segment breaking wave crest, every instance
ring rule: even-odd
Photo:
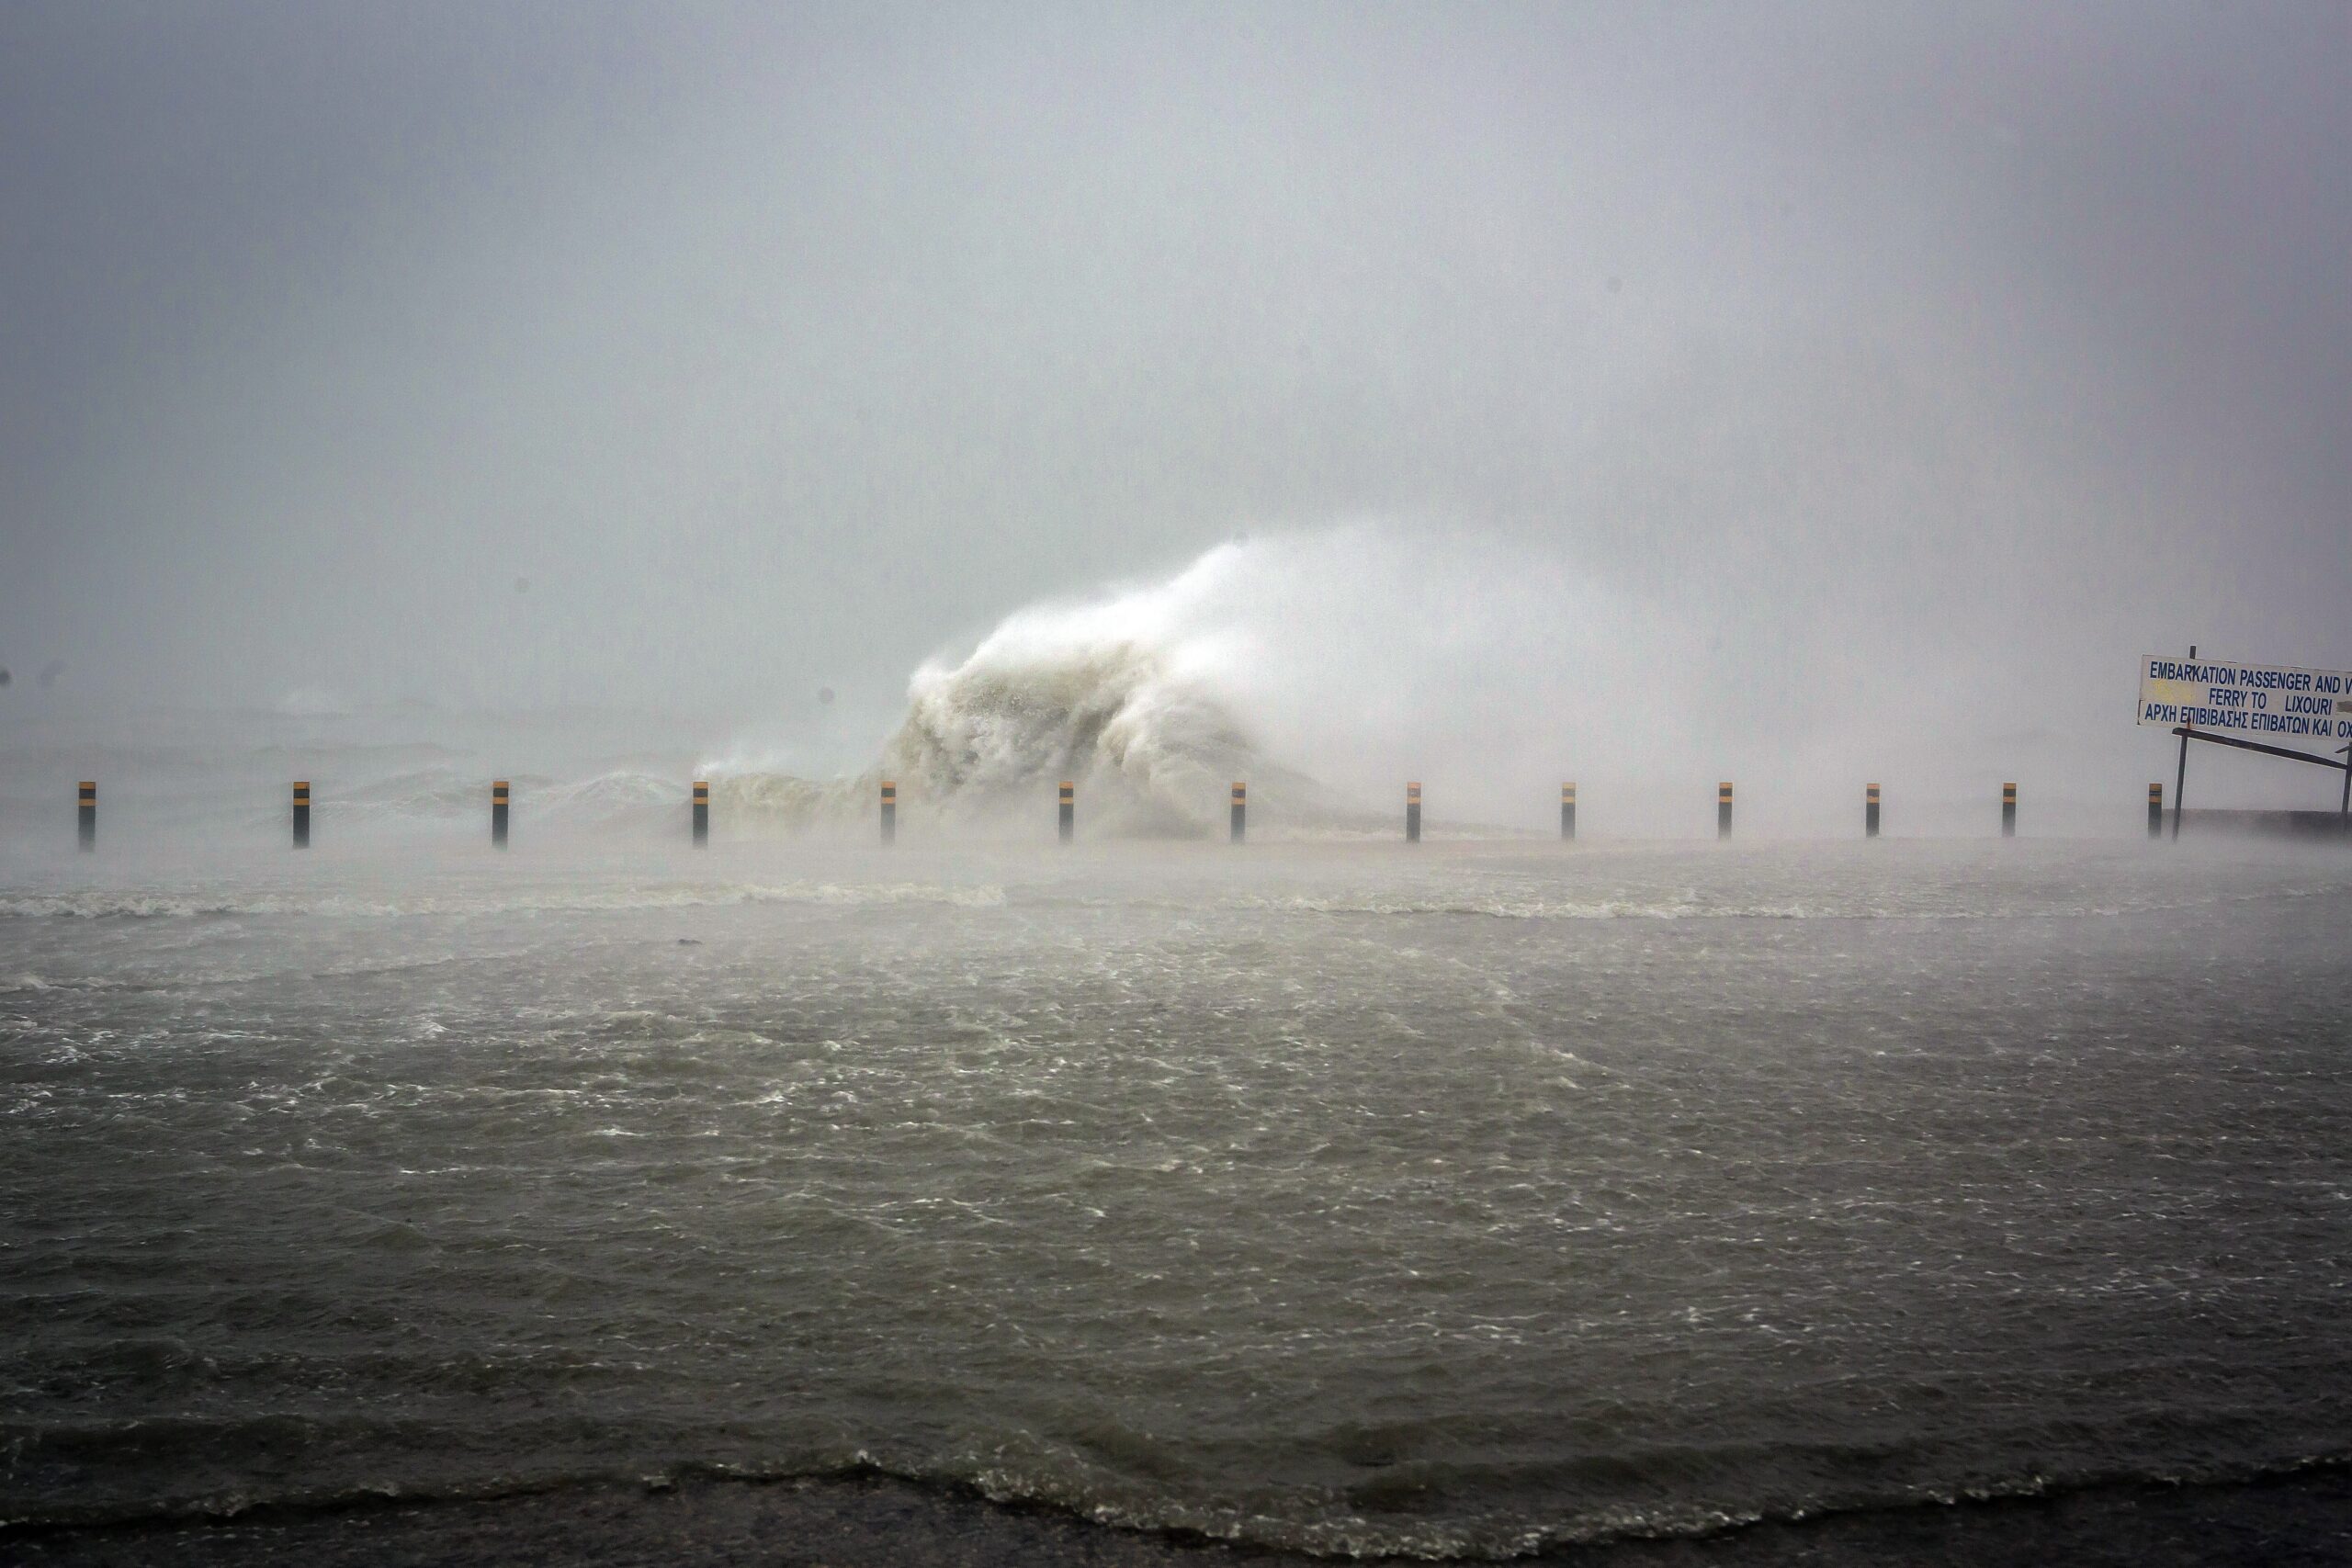
[[[1256,771],[1257,750],[1199,670],[1185,669],[1187,650],[1151,635],[1156,629],[1114,606],[1071,615],[1030,615],[1007,622],[958,667],[924,666],[911,682],[909,712],[884,757],[903,795],[960,818],[1031,810],[1043,793],[1064,778],[1079,785],[1093,815],[1116,831],[1133,834],[1186,834],[1200,831],[1232,781]]]
[[[1081,604],[1031,607],[1006,619],[961,661],[928,660],[910,678],[907,713],[873,768],[853,779],[818,782],[785,773],[714,768],[714,800],[735,820],[786,827],[865,820],[883,779],[895,783],[903,820],[985,827],[1032,820],[1060,780],[1078,787],[1081,831],[1126,837],[1197,837],[1223,829],[1231,783],[1248,782],[1252,807],[1264,806],[1287,832],[1371,831],[1377,825],[1303,774],[1270,762],[1238,713],[1225,675],[1248,655],[1252,639],[1230,590],[1240,558],[1239,547],[1220,547],[1168,582]]]

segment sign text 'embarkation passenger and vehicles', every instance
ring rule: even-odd
[[[2145,656],[2141,662],[2138,722],[2143,725],[2179,726],[2274,741],[2292,740],[2341,742],[2352,739],[2352,673],[2222,661]]]

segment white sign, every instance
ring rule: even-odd
[[[2329,751],[2352,736],[2352,673],[2148,656],[2142,659],[2138,724],[2184,727],[2263,740],[2267,743],[2330,741]]]

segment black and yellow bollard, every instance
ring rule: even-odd
[[[1573,840],[1576,836],[1577,787],[1573,782],[1564,782],[1561,786],[1560,804],[1560,836],[1563,840]]]
[[[1060,781],[1058,791],[1058,835],[1061,842],[1069,843],[1074,840],[1074,781]]]
[[[1231,785],[1230,810],[1230,841],[1238,844],[1244,842],[1246,831],[1246,784],[1238,780]]]
[[[79,847],[84,851],[95,850],[96,828],[96,784],[95,781],[81,781],[78,789],[77,828]]]
[[[492,840],[493,847],[503,849],[507,846],[509,827],[509,785],[506,780],[495,780],[492,784]]]
[[[894,781],[883,780],[879,786],[879,829],[881,843],[889,844],[895,841],[896,827],[897,795],[896,786]]]
[[[695,781],[692,793],[691,825],[693,843],[697,847],[707,846],[709,829],[709,786],[707,781]]]
[[[1880,835],[1881,822],[1881,787],[1877,783],[1866,784],[1865,828],[1866,838],[1874,838]]]
[[[1406,839],[1408,842],[1419,842],[1421,836],[1421,784],[1418,782],[1408,782],[1406,793]]]
[[[2013,781],[2003,784],[2001,818],[2003,837],[2014,837],[2016,832],[2017,803],[2017,785]]]
[[[2148,834],[2151,839],[2162,838],[2163,823],[2163,793],[2161,782],[2154,782],[2148,786]]]
[[[1732,782],[1725,781],[1719,783],[1718,800],[1718,839],[1727,839],[1732,835],[1734,787]]]
[[[308,781],[296,781],[292,786],[292,845],[299,850],[311,846],[311,786]]]

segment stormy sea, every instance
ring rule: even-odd
[[[1427,836],[1254,752],[1247,726],[1129,643],[996,637],[963,664],[927,671],[876,763],[820,777],[634,754],[574,725],[514,776],[512,842],[490,847],[488,743],[420,718],[406,740],[311,720],[212,718],[114,752],[69,732],[14,747],[0,781],[0,1559],[48,1562],[1099,1562],[1559,1557],[1611,1562],[2343,1561],[2352,1548],[2352,860],[2336,846],[2095,833],[1666,840],[1484,829],[1432,812]],[[75,850],[63,780],[102,775],[96,849]],[[288,848],[284,780],[317,791],[312,847]],[[686,836],[686,776],[712,776],[713,841]],[[905,801],[896,842],[880,841],[874,793],[887,776]],[[1080,831],[1057,842],[1053,786],[1075,776]],[[1229,842],[1227,787],[1251,780],[1247,841]]]

